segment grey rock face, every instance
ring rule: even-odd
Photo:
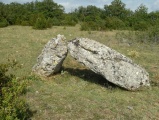
[[[43,49],[41,54],[39,55],[37,59],[37,63],[34,65],[32,70],[37,74],[41,75],[42,76],[49,76],[55,73],[59,72],[59,71],[61,67],[63,62],[67,55],[67,45],[65,39],[66,38],[62,35],[58,35],[56,36],[58,37],[54,38],[47,43]]]
[[[72,57],[73,57],[78,61],[86,66],[96,73],[101,75],[109,81],[119,86],[129,90],[135,90],[143,86],[150,86],[149,79],[149,74],[142,68],[138,65],[136,64],[130,59],[114,50],[98,42],[85,38],[79,38],[69,42],[68,47],[68,49]]]

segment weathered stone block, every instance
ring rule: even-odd
[[[144,69],[140,66],[136,64],[129,58],[110,48],[96,41],[85,38],[78,38],[69,42],[68,47],[69,53],[70,51],[71,56],[84,65],[96,73],[101,75],[109,81],[119,86],[129,90],[135,90],[143,86],[150,86],[149,79],[149,75],[146,71],[145,69]]]
[[[32,71],[41,76],[49,76],[55,73],[59,72],[62,66],[62,64],[67,55],[67,45],[65,39],[66,38],[62,35],[58,35],[56,36],[58,37],[54,38],[47,43],[42,51],[42,52],[37,59],[37,63],[34,65]]]

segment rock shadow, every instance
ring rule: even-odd
[[[84,69],[72,68],[64,68],[63,66],[63,70],[68,72],[70,74],[74,76],[76,76],[83,79],[85,81],[86,81],[100,85],[109,89],[114,89],[119,87],[105,79],[103,76],[99,75],[92,71],[88,69]]]

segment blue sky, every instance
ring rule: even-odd
[[[77,0],[79,1],[75,0],[55,0],[53,1],[64,6],[65,7],[65,11],[68,12],[72,11],[73,10],[79,6],[81,6],[94,5],[98,7],[103,8],[103,6],[107,4],[109,5],[113,0]],[[126,8],[129,8],[134,11],[138,6],[142,4],[146,5],[146,7],[148,7],[149,12],[159,10],[159,0],[122,0],[122,2],[126,4]],[[36,0],[0,0],[0,1],[5,3],[16,2],[22,3],[34,1]]]

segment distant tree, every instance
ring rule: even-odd
[[[15,2],[13,2],[7,5],[7,17],[6,18],[10,25],[18,24],[22,24],[21,23],[22,16],[23,16],[25,11],[24,10],[23,5],[20,5],[22,4]]]
[[[74,13],[78,16],[77,17],[79,20],[80,21],[84,22],[85,20],[87,10],[86,7],[80,6],[76,9],[75,9]]]
[[[86,7],[81,6],[77,9],[75,9],[74,13],[80,22],[84,22],[82,23],[81,24],[81,30],[100,30],[104,29],[104,20],[102,20],[102,14],[103,10],[95,6],[90,5]]]
[[[66,14],[65,15],[65,16],[63,20],[62,21],[62,25],[68,26],[66,25],[71,26],[75,26],[78,22],[78,20],[74,14],[70,13]]]
[[[134,14],[133,18],[134,16],[134,25],[133,25],[135,30],[147,30],[149,26],[150,23],[148,21],[148,9],[145,5],[141,4],[135,11]]]
[[[0,2],[0,27],[4,27],[8,26],[8,20],[7,22],[6,17],[7,15],[5,9],[6,11],[6,7],[4,3]]]
[[[9,4],[5,4],[1,2],[0,3],[0,27],[4,27],[8,25],[27,25],[34,26],[32,27],[38,29],[43,29],[52,27],[52,25],[66,25],[64,26],[70,25],[72,26],[78,23],[81,24],[81,30],[95,30],[116,29],[125,29],[142,30],[146,30],[150,28],[148,27],[158,26],[159,22],[159,11],[155,11],[150,13],[148,13],[148,9],[145,5],[141,4],[134,12],[129,9],[125,8],[126,4],[121,1],[123,0],[113,0],[110,5],[104,5],[104,8],[102,9],[92,5],[89,5],[85,7],[84,6],[80,6],[73,11],[69,13],[64,13],[64,8],[63,6],[56,3],[52,0],[37,0],[33,2],[29,2],[22,4],[15,2],[13,2]],[[44,27],[44,23],[46,24]]]
[[[61,19],[62,15],[63,17],[64,7],[60,5],[59,5],[52,0],[43,0],[42,2],[36,1],[35,4],[35,11],[39,13],[42,13],[45,17],[46,18],[51,18],[56,17],[57,19]]]
[[[138,17],[138,18],[145,19],[148,17],[148,9],[145,5],[141,4],[135,11],[134,15]]]
[[[0,19],[7,17],[6,16],[5,8],[5,4],[1,2],[0,3]]]
[[[151,12],[148,14],[149,23],[153,26],[157,25],[155,24],[159,25],[159,11],[157,11],[153,12],[155,11]]]
[[[120,0],[113,0],[110,5],[104,5],[105,15],[105,17],[118,17],[120,19],[124,19],[125,15],[126,17],[126,11],[127,13],[125,6],[125,4]]]

